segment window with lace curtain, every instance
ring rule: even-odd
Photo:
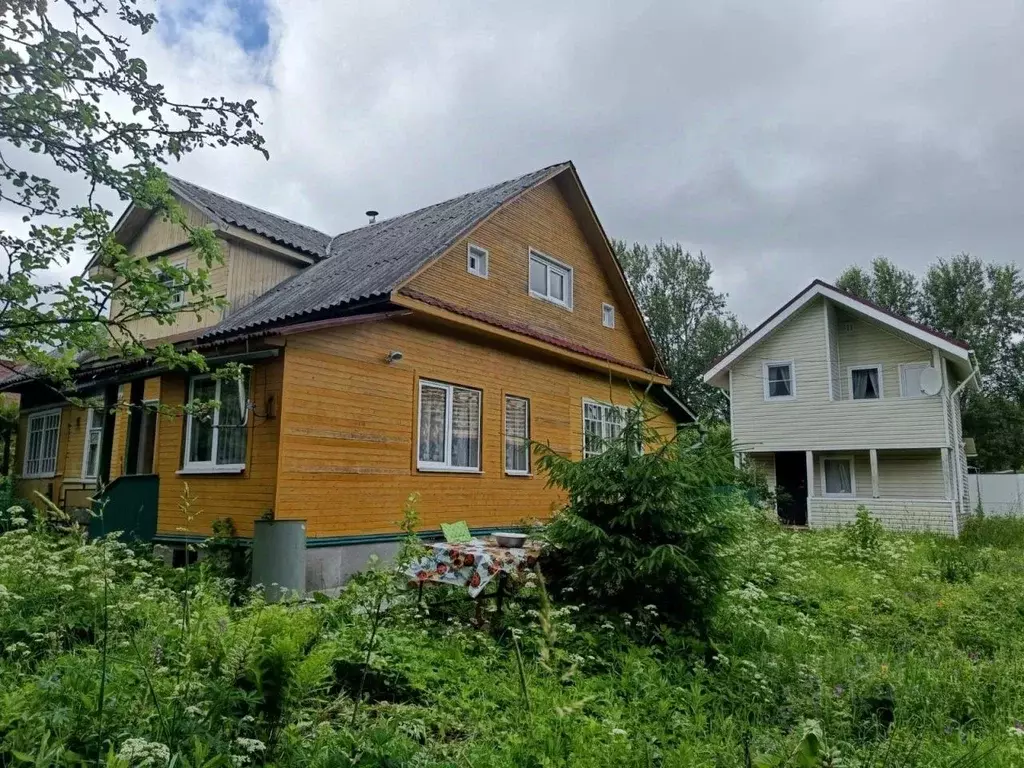
[[[604,453],[610,443],[621,434],[626,421],[628,409],[624,407],[585,399],[583,403],[583,415],[584,429],[583,452],[584,458],[600,455]]]
[[[419,434],[417,467],[424,470],[480,472],[480,436],[481,390],[421,379],[419,391]]]
[[[55,475],[61,413],[60,408],[32,413],[27,418],[26,443],[23,471],[23,478],[46,477]]]
[[[529,449],[530,429],[529,400],[523,397],[505,395],[505,469],[507,474],[514,475],[530,475],[530,453]]]
[[[198,376],[190,381],[189,399],[190,403],[217,401],[218,405],[203,412],[189,413],[186,422],[186,444],[184,470],[196,472],[221,472],[242,471],[245,467],[247,439],[247,402],[245,381],[240,388],[238,381],[214,379],[210,376]]]

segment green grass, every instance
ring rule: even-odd
[[[279,606],[228,606],[229,590],[207,575],[164,572],[117,545],[96,546],[24,532],[0,536],[0,766],[75,764],[139,765],[128,753],[171,756],[177,766],[242,764],[289,766],[734,766],[1024,766],[1024,737],[1015,736],[1024,717],[1024,549],[1014,545],[1020,535],[1001,522],[1000,533],[954,541],[883,533],[878,539],[841,532],[796,533],[755,524],[738,549],[729,590],[720,603],[709,647],[659,629],[657,615],[588,617],[585,600],[544,610],[535,586],[507,607],[505,629],[494,634],[467,627],[465,605],[447,613],[394,599],[387,579],[367,579],[338,600]],[[381,589],[392,607],[371,649],[366,642]],[[104,605],[110,606],[102,715],[100,711]],[[353,692],[363,687],[365,701],[353,718]]]
[[[960,537],[964,543],[974,546],[991,546],[1003,549],[1024,549],[1024,518],[1014,517],[997,517],[975,516],[968,520]]]

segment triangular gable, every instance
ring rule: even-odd
[[[478,278],[467,277],[465,267],[465,252],[468,242],[483,238],[489,226],[501,230],[505,221],[517,208],[530,203],[530,197],[544,196],[546,188],[557,190],[557,199],[545,200],[542,204],[553,216],[561,212],[555,208],[565,208],[597,263],[601,276],[618,311],[616,319],[617,328],[626,330],[636,359],[622,359],[627,363],[639,363],[662,374],[664,370],[633,294],[629,287],[610,242],[589,200],[573,165],[568,162],[507,199],[486,215],[481,217],[456,240],[446,244],[445,248],[422,262],[411,275],[398,286],[398,292],[427,293],[439,298],[438,292],[458,295],[458,287],[491,289],[495,299],[502,295],[494,291],[495,286],[477,282]],[[586,322],[588,327],[601,329],[599,300],[598,305]],[[608,336],[604,335],[590,346],[604,347]],[[445,279],[454,279],[464,286],[444,286]],[[525,244],[544,251],[543,243],[538,241]],[[513,295],[518,297],[520,286],[516,285]],[[626,353],[619,338],[618,348]],[[532,308],[543,310],[543,306],[534,304]],[[529,232],[521,236],[529,241]],[[557,248],[551,256],[558,257]],[[612,347],[617,346],[613,336]],[[483,242],[485,248],[491,243]],[[525,249],[522,253],[525,262]]]
[[[866,317],[877,323],[937,349],[945,356],[962,366],[966,374],[973,370],[972,353],[968,345],[947,335],[892,312],[867,301],[852,296],[821,280],[815,280],[758,326],[718,360],[704,375],[703,380],[707,383],[721,384],[723,376],[732,365],[768,337],[811,302],[819,297],[823,297],[855,313]]]

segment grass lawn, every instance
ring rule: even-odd
[[[255,600],[231,607],[221,582],[204,572],[167,572],[118,544],[94,545],[22,530],[0,536],[0,766],[88,764],[114,765],[445,766],[1024,766],[1024,648],[1024,550],[1014,524],[975,523],[961,541],[880,533],[867,522],[847,531],[802,533],[754,524],[737,551],[731,585],[718,610],[710,646],[658,629],[657,615],[588,616],[586,605],[511,602],[502,633],[468,628],[462,612],[429,614],[391,593],[387,580],[370,578],[337,600],[268,607]],[[367,643],[382,595],[389,606],[367,658]],[[362,687],[364,703],[354,712],[354,693]]]

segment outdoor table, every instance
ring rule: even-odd
[[[467,543],[458,544],[438,542],[427,545],[425,556],[412,562],[405,572],[417,584],[422,595],[423,583],[436,583],[465,588],[472,599],[479,598],[484,589],[494,578],[498,576],[497,609],[501,611],[505,585],[509,576],[522,574],[533,567],[540,553],[540,545],[527,540],[524,548],[509,548],[498,546],[492,538],[484,539],[473,539]]]

